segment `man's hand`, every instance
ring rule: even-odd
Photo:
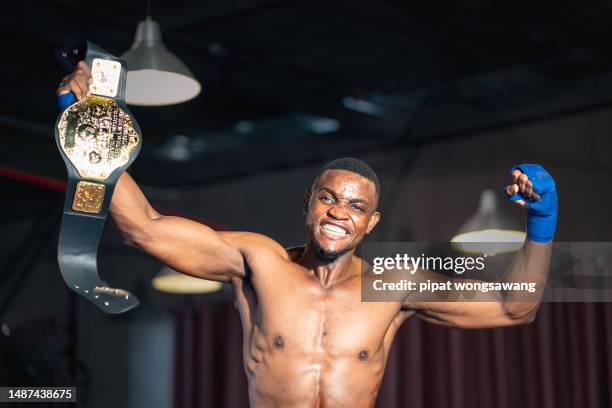
[[[56,92],[58,96],[58,104],[60,105],[60,109],[63,109],[72,103],[76,100],[80,100],[91,94],[89,86],[93,81],[90,69],[84,61],[80,61],[74,71],[68,75],[64,77],[58,87]]]
[[[513,167],[511,171],[512,184],[508,185],[505,190],[509,200],[527,210],[527,229],[528,239],[537,242],[544,243],[553,239],[556,228],[557,212],[557,194],[555,182],[548,172],[541,166],[537,164],[524,164]]]

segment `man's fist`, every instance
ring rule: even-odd
[[[91,94],[89,90],[89,85],[93,82],[90,69],[84,61],[80,61],[74,71],[63,78],[57,89],[58,101],[61,109],[63,109],[74,101],[75,99],[80,100]]]
[[[537,242],[549,242],[553,237],[556,229],[557,213],[557,194],[555,182],[548,172],[541,166],[537,164],[524,164],[516,166],[511,169],[512,184],[508,185],[505,190],[509,200],[514,202],[518,205],[527,210],[527,231],[528,239]]]

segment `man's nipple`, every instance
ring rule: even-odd
[[[282,337],[282,336],[278,335],[280,336],[276,336],[273,343],[275,348],[278,349],[282,349],[284,346],[284,341]]]

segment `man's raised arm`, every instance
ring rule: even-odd
[[[197,277],[227,282],[234,278],[242,278],[245,274],[244,260],[241,252],[236,245],[244,234],[238,233],[220,233],[202,224],[181,217],[163,216],[154,210],[138,186],[128,174],[124,173],[119,179],[114,191],[110,209],[112,216],[128,243],[139,247],[176,270]],[[76,99],[80,100],[89,95],[89,86],[92,80],[90,68],[81,60],[73,72],[63,78],[57,89],[58,101],[62,109]]]
[[[110,209],[112,217],[128,243],[141,248],[145,251],[176,270],[197,277],[228,282],[234,277],[241,278],[245,275],[244,259],[241,253],[225,235],[200,223],[179,217],[161,215],[152,207],[138,186],[128,173],[124,173],[120,178],[115,188]]]
[[[407,308],[416,312],[417,316],[427,321],[448,326],[464,328],[486,328],[508,326],[530,323],[535,318],[541,299],[548,275],[552,243],[539,243],[527,240],[520,251],[516,255],[507,269],[500,283],[516,283],[527,282],[534,285],[535,291],[527,294],[521,292],[509,291],[505,292],[491,290],[484,293],[480,293],[472,299],[463,299],[461,291],[457,290],[453,293],[444,292],[449,295],[449,300],[437,301],[429,301],[405,302]],[[450,279],[446,276],[435,272],[421,270],[417,272],[420,281],[441,283],[449,281],[467,283],[488,283],[471,279]]]
[[[408,308],[415,311],[419,317],[432,322],[456,327],[473,328],[495,327],[529,323],[534,319],[541,300],[547,279],[557,218],[557,195],[555,183],[551,176],[539,165],[527,164],[514,167],[511,172],[512,182],[506,189],[509,200],[527,210],[527,237],[522,248],[515,256],[505,273],[501,283],[510,283],[521,282],[535,284],[535,291],[529,294],[513,291],[493,291],[478,294],[478,300],[427,302],[405,302]],[[418,271],[420,280],[447,281],[447,277],[428,271]],[[465,278],[457,281],[469,282]]]

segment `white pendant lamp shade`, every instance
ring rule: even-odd
[[[138,24],[134,43],[130,49],[120,57],[127,61],[128,70],[126,88],[126,102],[131,105],[152,106],[158,106],[175,104],[187,101],[197,96],[201,90],[201,85],[186,65],[166,48],[162,41],[160,25],[155,21],[148,18]]]
[[[476,213],[470,217],[451,240],[451,243],[454,248],[463,252],[472,253],[494,255],[498,253],[513,252],[521,248],[526,236],[526,232],[522,230],[522,226],[503,214],[500,210],[496,193],[492,190],[484,190],[481,195],[479,207]]]
[[[180,273],[166,266],[164,266],[151,281],[152,286],[157,290],[161,292],[176,294],[202,294],[215,292],[222,289],[222,283],[194,277]]]

